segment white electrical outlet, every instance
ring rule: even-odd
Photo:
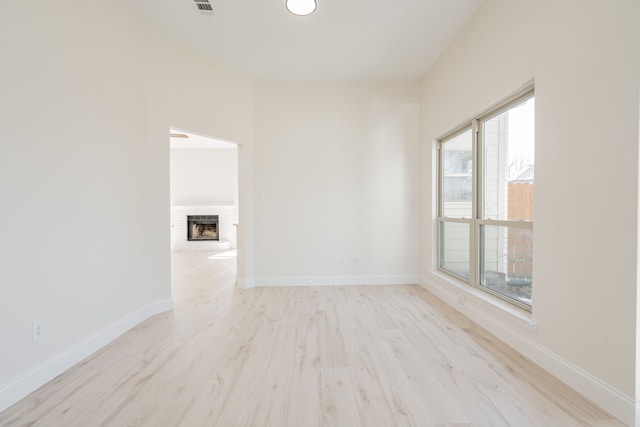
[[[32,323],[32,334],[33,342],[35,342],[43,339],[45,334],[44,325],[44,319],[37,319],[39,320],[34,320]]]
[[[359,260],[358,257],[354,257],[353,259],[353,263],[354,265],[358,265],[359,264]]]
[[[346,258],[345,257],[341,257],[340,260],[339,259],[341,265],[345,265],[346,261]]]

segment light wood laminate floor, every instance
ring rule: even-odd
[[[295,287],[240,290],[234,287],[235,259],[223,255],[209,259],[210,254],[198,252],[172,254],[175,311],[149,319],[75,367],[0,414],[0,426],[234,426],[312,427],[317,426],[613,426],[622,425],[423,289],[416,286]]]

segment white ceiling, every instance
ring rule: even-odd
[[[273,80],[295,79],[310,80],[394,80],[417,79],[423,76],[444,49],[454,38],[483,0],[318,0],[318,7],[315,13],[306,17],[295,16],[286,11],[283,0],[211,0],[217,16],[203,16],[198,13],[191,0],[132,0],[143,17],[148,21],[200,51],[209,54],[229,67],[258,79]]]
[[[201,148],[210,149],[237,149],[237,145],[233,143],[224,140],[212,138],[172,128],[170,131],[171,134],[182,134],[187,135],[187,138],[182,138],[170,137],[170,149],[191,149],[196,148],[203,149]]]

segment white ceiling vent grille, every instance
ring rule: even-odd
[[[215,16],[215,10],[213,6],[210,2],[209,0],[194,0],[194,5],[199,14],[207,16]]]

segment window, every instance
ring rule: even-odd
[[[473,120],[465,126],[438,141],[439,160],[438,239],[439,269],[467,283],[528,310],[532,308],[533,266],[532,254],[533,236],[533,218],[535,123],[535,99],[532,88],[488,113]]]

